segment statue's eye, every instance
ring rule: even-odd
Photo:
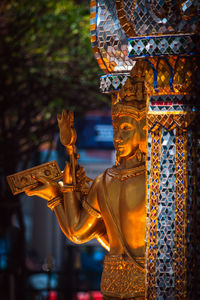
[[[120,125],[120,129],[124,130],[125,131],[129,131],[134,129],[133,125],[128,123],[123,123]]]

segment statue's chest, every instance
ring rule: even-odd
[[[107,201],[109,206],[112,210],[116,217],[123,215],[129,214],[134,211],[138,209],[144,201],[145,197],[144,184],[143,179],[140,175],[140,178],[135,177],[124,180],[123,181],[118,179],[110,178],[108,177],[106,181],[106,193],[105,195],[107,199],[105,200]]]

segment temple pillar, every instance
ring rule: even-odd
[[[147,173],[147,221],[146,276],[146,299],[157,299],[161,297],[168,299],[198,299],[199,295],[198,273],[199,269],[199,223],[198,219],[199,209],[199,203],[197,187],[198,165],[198,144],[199,126],[198,122],[199,114],[199,104],[197,94],[195,90],[195,81],[197,69],[197,59],[192,55],[167,56],[151,58],[149,64],[153,64],[146,72],[148,96],[148,150]],[[151,79],[153,73],[153,88]]]
[[[199,20],[200,2],[195,0],[188,1],[134,0],[100,0],[91,2],[91,41],[99,65],[106,74],[101,77],[101,92],[117,93],[127,80],[136,61],[140,59],[145,65],[145,79],[147,95],[147,124],[148,144],[147,167],[147,184],[146,188],[147,200],[146,262],[146,299],[200,299],[200,191],[198,184],[200,177],[200,127],[199,123],[200,117],[199,110],[200,106],[199,91]]]

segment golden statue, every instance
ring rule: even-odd
[[[60,139],[70,155],[70,162],[66,163],[62,184],[42,176],[37,180],[43,184],[25,192],[30,196],[36,195],[46,199],[48,207],[54,210],[61,228],[68,239],[77,244],[87,242],[95,237],[110,253],[105,257],[101,285],[101,289],[104,299],[144,299],[145,288],[144,267],[146,221],[145,180],[146,122],[146,110],[144,86],[144,79],[141,72],[137,72],[136,76],[132,73],[132,78],[128,79],[117,98],[113,96],[112,105],[112,115],[114,134],[113,138],[117,156],[117,165],[106,170],[96,178],[90,187],[89,180],[86,176],[83,168],[78,165],[75,145],[76,139],[76,134],[73,124],[73,113],[64,111],[62,115],[58,115],[58,123],[60,131]]]

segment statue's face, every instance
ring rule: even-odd
[[[143,139],[145,140],[145,121],[140,121],[140,122],[133,118],[129,116],[123,116],[119,117],[114,117],[113,120],[113,125],[114,133],[113,138],[114,146],[117,152],[117,155],[121,158],[127,158],[133,156],[136,152],[139,147],[139,146]]]

